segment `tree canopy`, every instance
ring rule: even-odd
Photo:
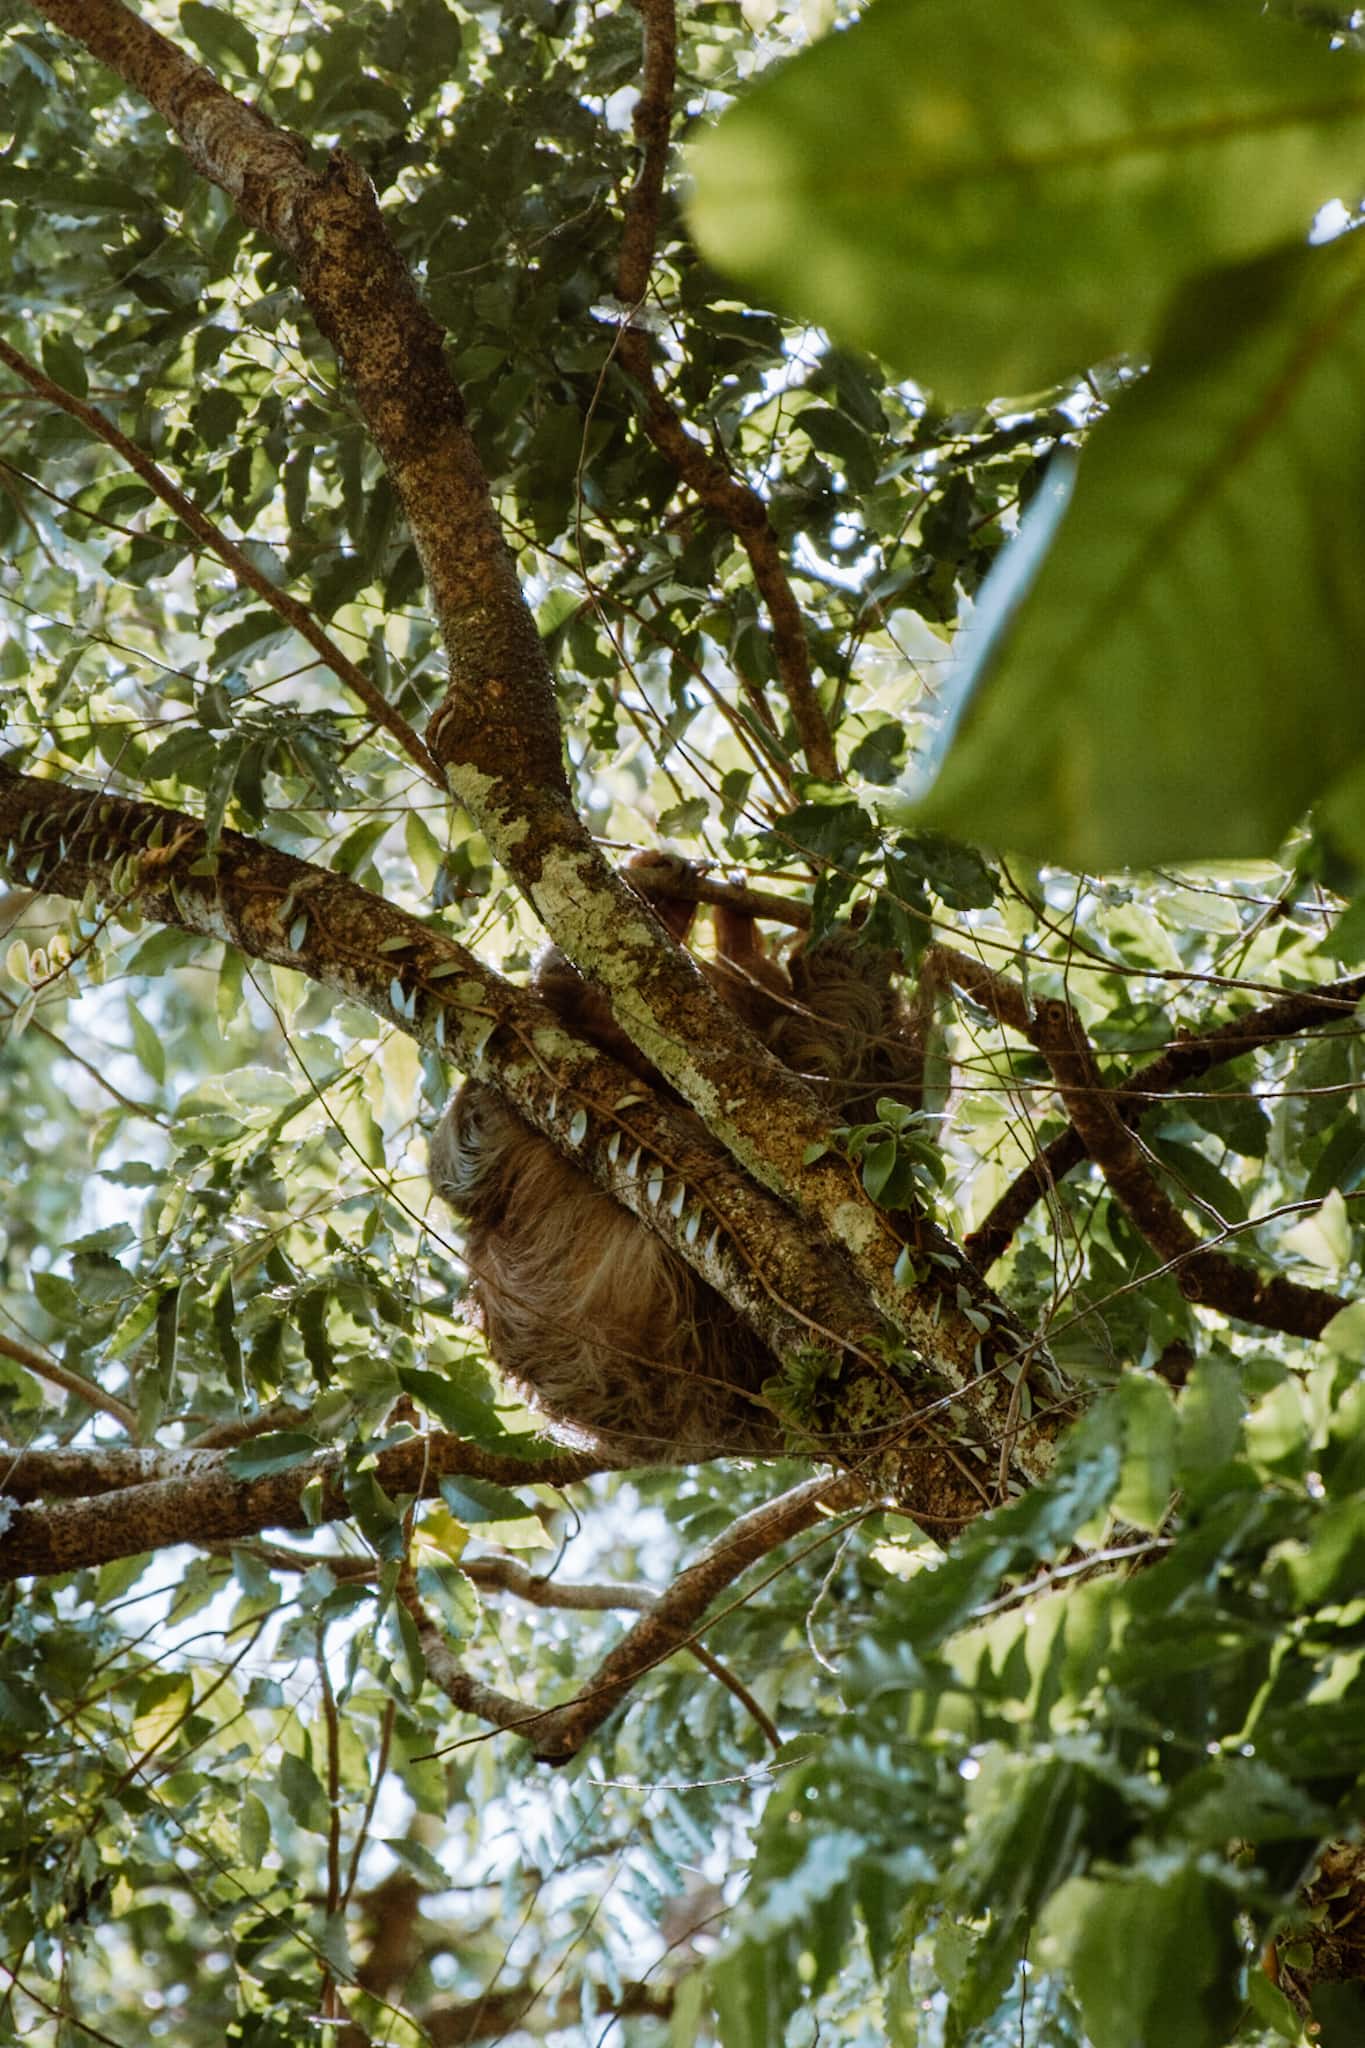
[[[458,0],[8,1],[0,15],[0,421],[0,1159],[0,2035],[56,2044],[576,2042],[1173,2048],[1361,2039],[1365,1317],[1360,1280],[1362,884],[1360,253],[1352,212],[1365,102],[1354,17],[1245,0],[1047,0],[1020,18],[984,0],[879,0],[858,20],[822,0],[475,7]],[[624,1467],[602,1446],[555,1440],[500,1380],[473,1320],[462,1230],[427,1186],[427,1138],[461,1075],[485,1083],[729,1301],[775,1361],[763,1394],[784,1454]],[[834,1123],[809,1079],[766,1052],[650,906],[684,899],[704,958],[712,912],[755,919],[775,960],[834,943],[897,970],[920,1064],[915,1093]],[[547,938],[603,996],[617,1038],[575,1034],[527,979]]]

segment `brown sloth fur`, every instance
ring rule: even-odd
[[[556,1437],[598,1451],[616,1465],[686,1463],[722,1454],[773,1455],[782,1450],[782,1429],[761,1398],[761,1385],[780,1370],[775,1357],[732,1308],[666,1245],[526,1124],[490,1083],[466,1082],[450,1103],[432,1140],[430,1171],[436,1189],[463,1219],[472,1297],[492,1355],[520,1395],[550,1420]],[[871,1121],[879,1095],[918,1105],[923,1064],[908,1010],[892,985],[893,956],[862,945],[848,932],[792,950],[784,963],[765,952],[751,917],[716,910],[716,959],[701,964],[714,987],[780,1061],[810,1080],[838,1118]],[[532,984],[569,1028],[663,1085],[611,1018],[604,1001],[553,948],[537,963]],[[658,906],[676,937],[686,938],[694,906],[671,902]]]

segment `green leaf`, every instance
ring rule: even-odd
[[[249,1480],[292,1469],[317,1455],[321,1447],[316,1439],[304,1432],[289,1430],[267,1433],[236,1446],[226,1456],[225,1463],[236,1479]]]
[[[244,999],[245,958],[233,945],[225,945],[218,973],[215,1004],[218,1029],[221,1037],[226,1038],[234,1023],[240,1016]]]
[[[238,70],[253,78],[260,68],[255,38],[244,22],[224,9],[201,4],[201,0],[183,0],[179,13],[180,25],[191,42],[198,48],[214,69]]]
[[[1245,1194],[1196,1146],[1154,1136],[1149,1141],[1153,1152],[1174,1178],[1176,1199],[1202,1210],[1206,1228],[1210,1219],[1219,1224],[1245,1222],[1248,1212]]]
[[[0,201],[10,200],[62,213],[111,212],[135,217],[144,207],[144,196],[133,186],[109,176],[79,176],[56,171],[28,169],[12,164],[0,165]]]
[[[328,1826],[328,1804],[323,1788],[310,1764],[301,1757],[287,1751],[280,1759],[279,1786],[291,1816],[300,1827],[317,1834],[326,1834]]]
[[[453,1515],[464,1524],[474,1524],[499,1521],[517,1521],[525,1518],[529,1511],[526,1503],[510,1490],[496,1483],[468,1476],[446,1476],[440,1482],[441,1496]]]
[[[372,1469],[347,1473],[346,1493],[349,1506],[365,1539],[382,1559],[393,1561],[402,1555],[404,1547],[403,1524],[396,1504],[379,1482]]]
[[[398,1378],[403,1390],[419,1402],[449,1431],[476,1441],[507,1440],[507,1433],[502,1427],[490,1402],[478,1392],[456,1379],[419,1367],[398,1366]]]
[[[1239,2010],[1241,1951],[1236,1929],[1237,1902],[1228,1891],[1193,1868],[1176,1866],[1152,1876],[1116,1882],[1078,1880],[1064,1888],[1045,1916],[1049,1937],[1067,1952],[1087,2031],[1098,2048],[1224,2048]]]
[[[271,1841],[271,1825],[268,1810],[262,1800],[255,1794],[248,1791],[243,1794],[239,1817],[239,1842],[242,1859],[248,1867],[259,1869]]]
[[[989,0],[877,0],[861,20],[776,71],[691,146],[692,222],[703,253],[766,300],[872,351],[951,401],[1033,391],[1093,362],[1147,345],[1174,287],[1199,270],[1245,259],[1306,232],[1319,204],[1354,187],[1365,131],[1365,72],[1280,19],[1255,18],[1239,0],[1044,0],[1016,10]]]
[[[166,1072],[165,1044],[162,1037],[144,1016],[130,996],[125,996],[125,1005],[133,1040],[133,1047],[139,1063],[150,1078],[159,1086],[164,1083]]]
[[[1124,1460],[1121,1480],[1112,1504],[1115,1515],[1149,1532],[1158,1529],[1167,1512],[1174,1487],[1177,1417],[1170,1391],[1161,1381],[1134,1373],[1125,1374],[1117,1391],[1124,1422]]]
[[[53,380],[78,397],[85,397],[89,389],[85,355],[68,333],[52,333],[44,337],[42,344],[42,357],[44,369]]]
[[[1030,525],[988,584],[972,628],[963,722],[922,814],[950,831],[1090,869],[1271,851],[1318,791],[1365,747],[1365,694],[1360,687],[1360,648],[1365,642],[1365,492],[1365,236],[1355,234],[1206,281],[1189,295],[1159,349],[1156,367],[1092,434],[1057,541],[1030,587]]]
[[[139,1750],[154,1749],[167,1740],[184,1719],[193,1699],[193,1683],[187,1672],[154,1673],[140,1686],[134,1711],[133,1740]]]

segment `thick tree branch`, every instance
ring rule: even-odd
[[[223,562],[242,587],[251,589],[312,648],[383,729],[390,734],[428,778],[444,789],[444,777],[424,743],[358,666],[350,660],[303,603],[273,583],[165,472],[99,411],[47,377],[35,364],[0,338],[0,360],[41,397],[79,421],[114,450],[174,513],[197,540]]]
[[[571,960],[603,988],[617,1021],[746,1170],[840,1248],[886,1317],[949,1383],[994,1386],[997,1357],[1020,1350],[1022,1335],[959,1251],[926,1224],[919,1233],[929,1279],[905,1285],[899,1233],[862,1195],[842,1159],[824,1148],[827,1125],[812,1091],[762,1049],[626,884],[607,867],[570,802],[551,675],[443,356],[441,331],[422,308],[364,174],[340,151],[316,172],[298,145],[117,0],[32,0],[35,7],[141,92],[172,126],[197,168],[231,196],[246,220],[277,241],[296,263],[303,296],[340,357],[409,521],[450,658],[450,690],[427,735],[448,779]]]
[[[185,1466],[179,1473],[59,1505],[18,1505],[0,1539],[0,1581],[67,1572],[176,1544],[213,1545],[273,1528],[302,1530],[314,1526],[305,1496],[312,1483],[321,1481],[320,1519],[345,1520],[351,1515],[340,1458],[331,1452],[285,1471],[250,1480],[234,1477],[224,1452],[181,1453]],[[440,1432],[413,1438],[378,1454],[374,1477],[390,1496],[432,1497],[444,1476],[470,1475],[512,1488],[534,1484],[570,1485],[602,1469],[599,1459],[571,1452],[529,1461],[494,1453]]]
[[[733,1164],[689,1114],[653,1094],[627,1069],[569,1035],[543,1003],[503,981],[452,940],[345,878],[226,830],[210,857],[204,827],[184,814],[128,799],[88,794],[14,772],[0,762],[0,841],[27,882],[53,894],[116,893],[155,919],[235,944],[249,955],[302,971],[501,1088],[522,1114],[734,1302],[780,1357],[820,1350],[843,1367],[810,1441],[865,1473],[870,1489],[906,1500],[931,1527],[955,1528],[975,1510],[957,1457],[936,1441],[935,1404],[963,1394],[983,1444],[997,1443],[1014,1429],[1011,1378],[1023,1341],[1005,1312],[941,1235],[922,1224],[916,1249],[922,1276],[913,1286],[887,1288],[897,1313],[891,1322],[929,1368],[914,1384],[882,1362],[887,1330],[844,1260]],[[1060,1418],[1040,1415],[1015,1448],[1023,1474],[1046,1469]],[[848,1235],[887,1228],[840,1165]]]
[[[676,74],[676,22],[673,0],[634,0],[644,28],[643,78],[632,124],[643,156],[628,202],[618,264],[617,293],[627,312],[617,342],[617,356],[641,393],[643,423],[651,439],[708,512],[730,530],[749,557],[754,580],[770,614],[773,658],[810,771],[826,783],[839,780],[838,757],[812,675],[806,629],[764,500],[690,434],[658,385],[648,332],[632,318],[646,298],[657,241],[664,174],[668,157]],[[771,731],[774,721],[760,687],[745,685],[756,714]]]

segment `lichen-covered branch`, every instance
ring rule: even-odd
[[[186,814],[17,774],[0,762],[0,847],[29,886],[80,898],[90,885],[162,922],[231,942],[253,957],[294,968],[363,1005],[480,1078],[495,1081],[522,1114],[734,1302],[780,1358],[824,1354],[832,1372],[808,1446],[858,1469],[872,1489],[916,1502],[932,1526],[954,1527],[969,1513],[959,1464],[944,1446],[946,1401],[960,1395],[982,1445],[996,1444],[1014,1429],[1013,1386],[1025,1347],[1021,1333],[940,1232],[920,1224],[915,1283],[886,1287],[894,1316],[869,1299],[846,1258],[742,1172],[689,1114],[649,1091],[635,1074],[572,1036],[537,998],[511,986],[449,938],[346,878],[226,830],[211,857],[204,827]],[[1019,1472],[1046,1470],[1059,1419],[1039,1416],[1015,1447]],[[852,1232],[860,1221],[900,1243],[840,1162],[836,1169]],[[883,1362],[896,1340],[910,1343],[924,1370],[907,1374]]]

